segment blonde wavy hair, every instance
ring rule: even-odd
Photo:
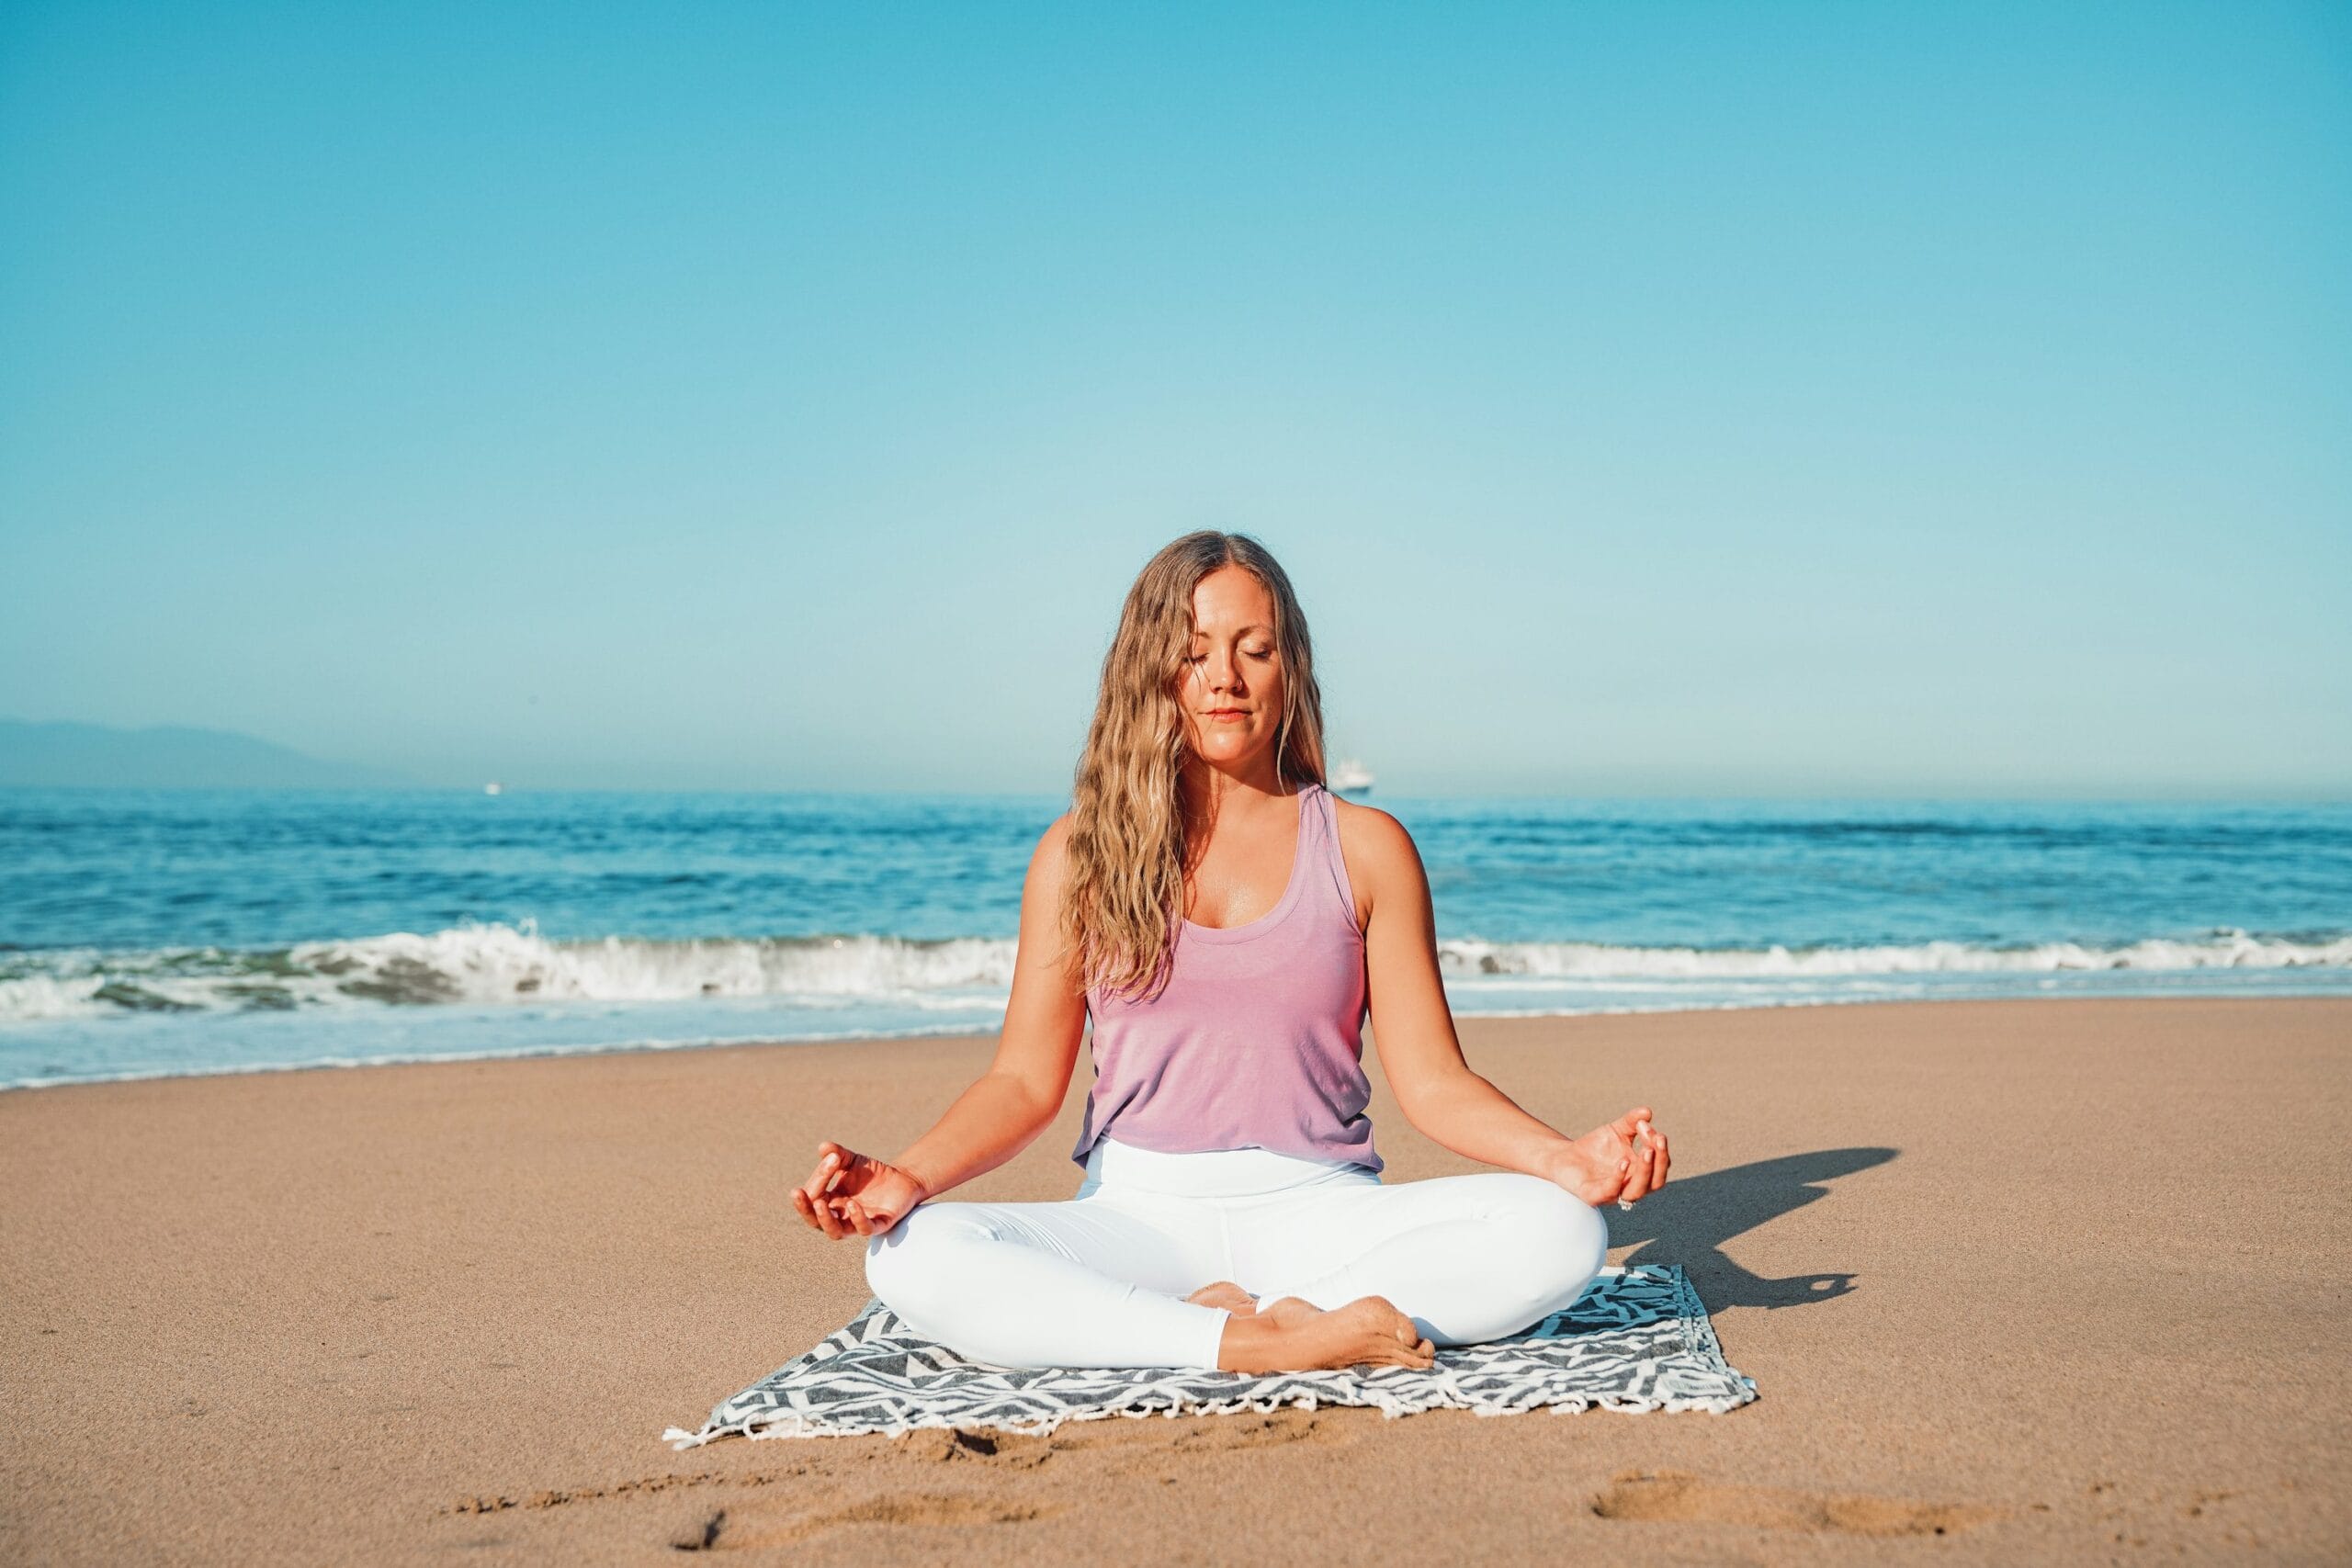
[[[1179,783],[1191,740],[1178,694],[1189,668],[1194,589],[1204,578],[1228,565],[1246,569],[1265,587],[1274,606],[1274,638],[1285,692],[1275,751],[1278,780],[1326,783],[1323,720],[1307,625],[1286,574],[1263,545],[1245,535],[1200,530],[1168,544],[1146,564],[1129,590],[1102,672],[1095,712],[1077,769],[1058,922],[1072,986],[1148,999],[1166,987],[1190,850]]]

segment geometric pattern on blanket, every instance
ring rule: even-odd
[[[1046,1434],[1069,1420],[1220,1414],[1323,1405],[1371,1405],[1391,1418],[1432,1408],[1464,1408],[1487,1417],[1546,1408],[1557,1415],[1584,1410],[1727,1412],[1757,1398],[1754,1382],[1728,1366],[1699,1297],[1678,1265],[1605,1269],[1576,1303],[1516,1337],[1435,1351],[1435,1366],[1250,1374],[1210,1369],[1011,1369],[969,1359],[918,1334],[876,1298],[813,1348],[718,1405],[699,1430],[671,1427],[663,1438],[681,1450],[733,1432],[765,1438],[900,1433],[926,1427],[990,1428],[1025,1434]]]

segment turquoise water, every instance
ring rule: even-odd
[[[1001,1020],[1023,871],[1038,833],[1067,803],[1053,797],[0,790],[0,1086],[268,1066],[707,1043],[994,1030]],[[1457,1013],[1561,1013],[1961,997],[2352,992],[2352,807],[1373,799],[1412,830],[1430,874],[1446,984]]]

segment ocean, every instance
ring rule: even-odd
[[[1023,869],[1038,834],[1068,803],[1059,797],[593,793],[75,791],[0,790],[0,1087],[308,1066],[995,1030],[1006,1000]],[[2352,992],[2352,807],[1371,799],[1411,829],[1430,875],[1445,985],[1457,1015],[1561,1014],[1964,998]]]

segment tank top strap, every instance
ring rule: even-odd
[[[1318,879],[1318,889],[1328,888],[1340,920],[1350,932],[1358,932],[1356,908],[1340,842],[1335,797],[1323,784],[1308,784],[1312,795],[1302,828],[1312,834],[1312,843],[1301,845],[1302,852],[1311,849],[1324,869]]]

